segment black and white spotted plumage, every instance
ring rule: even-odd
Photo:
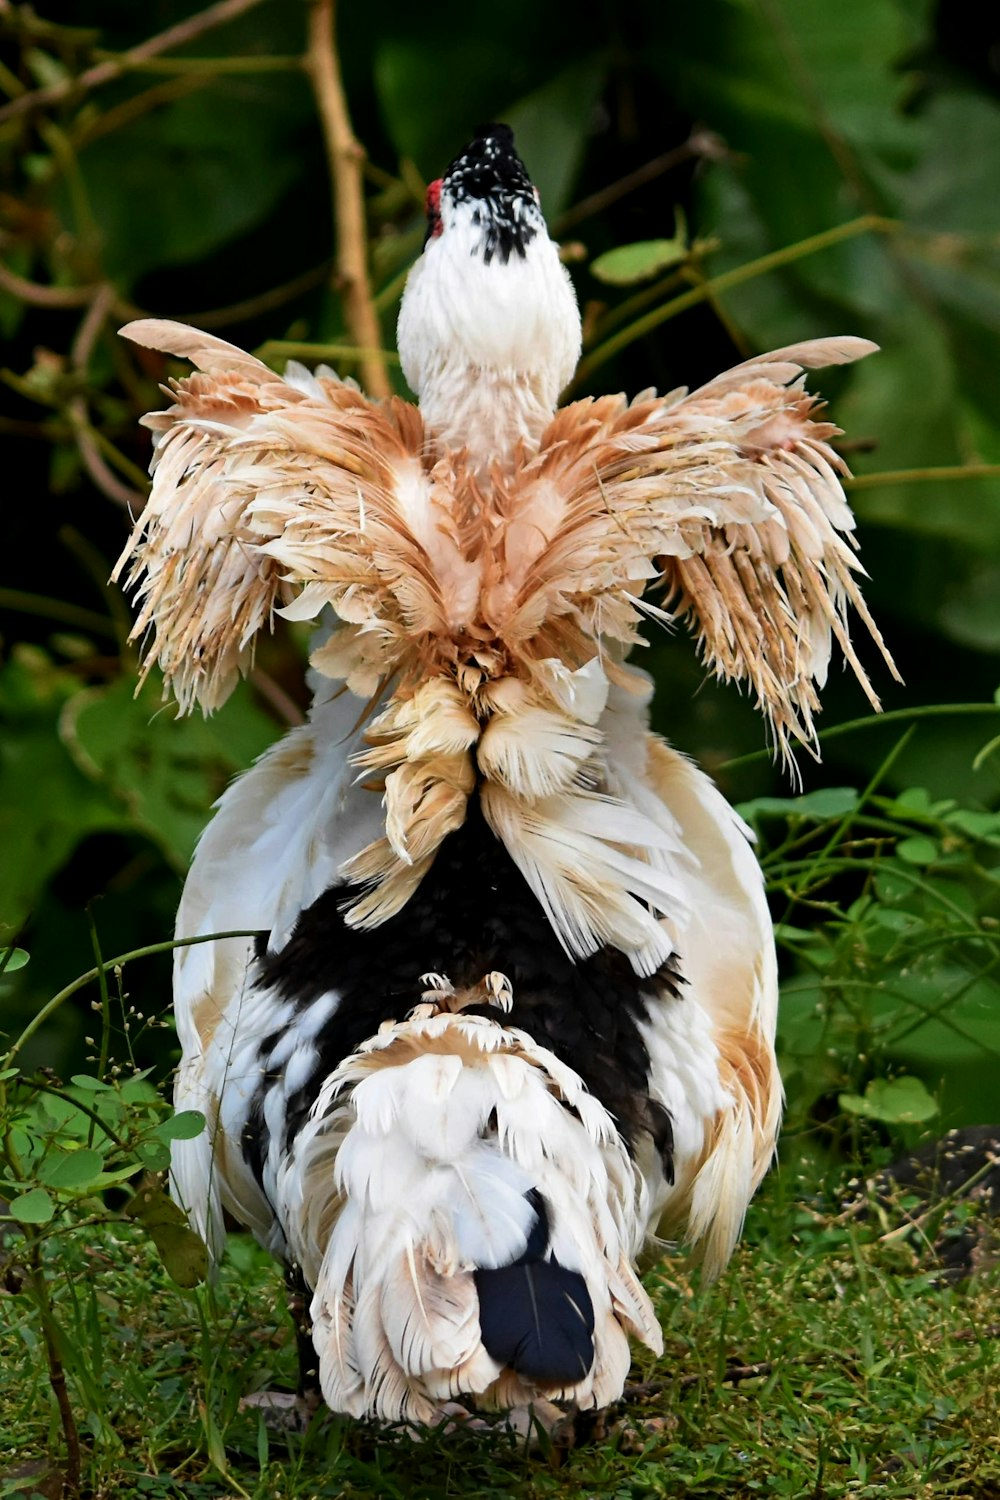
[[[173,984],[181,1057],[175,1102],[206,1114],[206,1132],[174,1146],[172,1190],[218,1256],[229,1212],[305,1282],[320,1386],[335,1411],[433,1423],[455,1403],[508,1410],[553,1400],[600,1408],[621,1395],[634,1338],[658,1352],[663,1338],[636,1266],[666,1238],[685,1243],[714,1275],[725,1265],[773,1148],[782,1102],[773,1046],[778,983],[771,921],[747,829],[705,775],[647,727],[651,680],[626,660],[657,580],[693,624],[710,665],[755,689],[780,742],[809,735],[834,636],[865,683],[845,629],[848,604],[863,612],[837,455],[803,385],[805,368],[858,358],[873,347],[851,338],[819,340],[755,358],[697,391],[556,405],[580,355],[581,323],[573,291],[507,127],[485,127],[428,192],[428,240],[408,279],[397,332],[403,369],[420,403],[372,402],[328,372],[290,367],[283,379],[232,345],[179,325],[143,321],[125,330],[135,341],[192,359],[200,371],[173,386],[174,406],[146,420],[158,433],[152,498],[129,543],[141,634],[183,707],[216,707],[251,661],[253,637],[274,610],[317,623],[310,715],[228,789],[198,846],[179,907],[178,937],[252,931],[177,949]]]

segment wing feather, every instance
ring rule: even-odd
[[[252,664],[254,638],[282,605],[314,616],[329,602],[345,620],[369,624],[378,619],[387,576],[408,598],[382,631],[390,642],[439,604],[440,582],[416,524],[425,522],[429,484],[421,468],[422,428],[419,415],[400,400],[377,405],[327,371],[309,375],[294,365],[283,380],[260,361],[215,336],[179,324],[146,319],[127,325],[122,333],[136,343],[192,360],[200,369],[167,387],[174,404],[143,419],[156,435],[151,496],[112,575],[134,590],[140,607],[131,638],[145,640],[144,677],[156,663],[184,712],[198,703],[207,712],[217,708]],[[367,672],[367,697],[380,673]]]
[[[540,639],[554,655],[561,654],[557,628],[574,622],[586,636],[634,644],[641,612],[658,612],[638,597],[651,573],[660,575],[673,616],[687,620],[698,641],[704,662],[717,676],[749,683],[771,725],[777,749],[788,759],[793,738],[814,749],[819,701],[835,639],[874,708],[879,703],[850,639],[849,612],[856,611],[895,677],[897,671],[861,596],[853,517],[841,484],[849,470],[829,442],[840,430],[821,418],[821,403],[804,389],[804,369],[848,362],[875,350],[867,340],[844,337],[805,342],[750,359],[699,389],[625,404],[623,397],[579,402],[560,411],[543,438],[540,453],[522,470],[522,492],[507,524],[508,548],[515,561],[495,590],[495,608],[515,638]]]

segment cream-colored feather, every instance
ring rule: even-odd
[[[324,1395],[338,1409],[420,1421],[434,1421],[441,1401],[474,1392],[485,1406],[505,1403],[514,1388],[499,1366],[482,1345],[473,1269],[507,1264],[523,1250],[533,1217],[526,1194],[531,1187],[544,1194],[553,1217],[553,1253],[583,1275],[599,1313],[594,1370],[561,1394],[583,1406],[605,1403],[629,1363],[624,1327],[655,1350],[662,1346],[659,1326],[629,1262],[643,1231],[636,1218],[637,1183],[617,1130],[570,1069],[522,1032],[496,1022],[438,1011],[387,1027],[331,1075],[288,1157],[276,1167],[276,1202],[293,1231],[290,1250],[315,1290],[312,1313]],[[532,1387],[514,1382],[520,1402],[532,1400]],[[332,1172],[330,1142],[337,1142]]]
[[[526,178],[513,196],[522,254],[484,253],[484,213],[469,200],[464,156],[441,187],[436,220],[404,297],[400,352],[422,405],[368,401],[353,384],[290,364],[283,377],[223,339],[146,319],[123,330],[131,340],[199,367],[168,386],[171,407],[146,419],[156,436],[152,494],[116,569],[136,594],[145,673],[156,663],[182,709],[215,709],[251,664],[255,637],[275,615],[323,623],[311,660],[316,700],[311,718],[229,790],[196,855],[177,926],[182,937],[252,926],[262,941],[223,940],[179,951],[175,981],[183,1059],[176,1100],[205,1111],[211,1129],[175,1152],[174,1189],[218,1249],[226,1209],[306,1275],[324,1398],[338,1412],[430,1423],[456,1397],[489,1408],[562,1398],[585,1407],[617,1400],[628,1371],[630,1335],[656,1352],[663,1341],[635,1260],[660,1234],[688,1244],[714,1275],[724,1266],[773,1149],[782,1100],[773,1043],[778,982],[771,924],[747,830],[700,771],[647,731],[651,682],[626,661],[645,619],[689,622],[709,670],[751,686],[786,760],[796,739],[814,749],[820,692],[836,642],[874,706],[878,704],[848,635],[852,608],[892,665],[861,598],[844,464],[803,371],[862,358],[875,347],[857,338],[816,339],[754,357],[695,390],[554,404],[580,346],[576,301]],[[649,1058],[633,1136],[573,1064],[519,1024],[547,1024],[553,995],[519,996],[517,965],[492,950],[481,975],[467,970],[496,924],[491,859],[516,882],[512,861],[576,971],[551,944],[569,1005],[613,972],[627,999],[590,1038],[635,1025],[634,1056]],[[549,1261],[584,1280],[594,1319],[592,1368],[560,1391],[495,1358],[484,1343],[476,1275],[510,1270],[544,1228]],[[440,947],[440,894],[417,910],[422,973],[396,957],[408,905],[471,816],[485,818],[484,915]],[[350,1011],[385,992],[385,1018],[359,1046]],[[381,927],[396,945],[370,998],[364,986]],[[473,145],[514,175],[509,143],[497,129]],[[284,958],[295,951],[302,994],[287,991]],[[321,955],[297,953],[304,929],[321,932]]]
[[[144,603],[135,630],[154,634],[146,664],[158,660],[183,705],[215,706],[250,660],[253,635],[279,603],[296,619],[315,618],[329,605],[342,623],[313,657],[315,667],[364,697],[394,684],[357,765],[384,773],[386,833],[349,871],[372,888],[355,906],[354,921],[374,925],[401,909],[445,836],[458,825],[478,773],[489,818],[540,893],[567,949],[581,955],[606,942],[630,952],[642,972],[666,956],[652,911],[664,911],[662,886],[634,870],[650,856],[641,837],[627,864],[606,833],[588,829],[586,845],[566,839],[567,807],[555,821],[538,805],[558,794],[571,796],[580,819],[606,785],[600,732],[591,713],[568,713],[545,663],[627,682],[620,655],[636,642],[642,615],[662,613],[642,592],[662,576],[675,613],[691,618],[707,662],[720,674],[750,681],[787,756],[792,735],[810,744],[833,636],[874,701],[848,635],[846,608],[852,603],[881,644],[860,597],[838,459],[799,379],[802,367],[851,359],[871,349],[863,340],[817,340],[753,360],[696,391],[627,405],[621,397],[579,402],[558,412],[534,454],[521,448],[487,488],[459,454],[428,455],[418,414],[397,400],[376,407],[332,377],[290,386],[221,340],[145,321],[129,333],[203,361],[208,373],[178,383],[155,461],[153,497],[128,546],[137,556],[130,578]],[[612,899],[557,872],[585,849],[616,893]],[[452,750],[435,750],[426,725],[439,720],[447,699]]]

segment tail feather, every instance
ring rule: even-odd
[[[555,1261],[521,1260],[508,1267],[475,1272],[482,1340],[488,1352],[501,1365],[510,1367],[523,1377],[544,1386],[572,1386],[587,1378],[594,1362],[594,1309],[584,1278]]]
[[[516,1385],[523,1403],[541,1390],[591,1405],[629,1356],[623,1321],[653,1347],[659,1336],[652,1308],[628,1267],[637,1198],[635,1175],[623,1143],[605,1114],[600,1123],[570,1102],[585,1092],[578,1078],[525,1035],[485,1019],[447,1013],[388,1026],[331,1075],[278,1178],[279,1211],[289,1219],[289,1245],[313,1289],[313,1330],[324,1393],[341,1410],[364,1410],[389,1419],[433,1421],[443,1401],[470,1394],[482,1404],[502,1404]],[[332,1137],[340,1142],[333,1173],[326,1144]],[[527,1149],[540,1136],[547,1144],[542,1153]]]

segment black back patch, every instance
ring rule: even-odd
[[[272,988],[301,1012],[330,991],[338,997],[336,1008],[316,1036],[317,1061],[311,1077],[287,1102],[285,1140],[293,1139],[328,1076],[386,1021],[402,1021],[421,998],[425,973],[445,974],[456,990],[474,987],[492,970],[506,974],[513,988],[513,1008],[505,1019],[494,1006],[469,1006],[462,1014],[479,1014],[523,1030],[575,1071],[612,1116],[632,1153],[640,1134],[651,1134],[669,1177],[672,1181],[672,1133],[669,1112],[649,1096],[649,1056],[638,1024],[647,1016],[646,995],[654,985],[677,995],[680,977],[667,967],[653,980],[638,978],[625,956],[607,947],[587,959],[574,961],[565,953],[530,887],[472,802],[466,824],[445,840],[429,872],[404,908],[372,931],[347,926],[343,912],[364,893],[357,885],[332,887],[300,915],[289,941],[279,953],[267,953],[265,936],[258,940],[255,984]],[[264,1070],[275,1041],[272,1036],[260,1054]]]

